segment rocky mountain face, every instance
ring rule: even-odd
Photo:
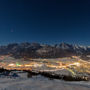
[[[17,58],[25,57],[32,58],[56,58],[63,57],[67,57],[75,55],[80,56],[84,58],[86,58],[87,55],[90,55],[90,47],[88,46],[71,45],[71,44],[64,43],[53,45],[45,45],[37,43],[31,43],[25,42],[27,43],[19,43],[21,44],[16,43],[10,44],[6,46],[0,46],[0,55],[11,55]]]

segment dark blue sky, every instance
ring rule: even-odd
[[[64,42],[81,44],[86,45],[90,45],[90,0],[0,0],[0,44],[4,44],[16,42],[24,42],[28,41],[32,42],[49,43],[51,44],[56,43]]]

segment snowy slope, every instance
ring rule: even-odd
[[[40,76],[34,76],[31,78],[27,78],[27,73],[19,73],[19,76],[21,77],[15,78],[8,78],[6,77],[0,78],[0,90],[90,90],[90,82],[67,82],[59,80],[55,80],[54,78],[54,80],[50,80],[47,78]]]

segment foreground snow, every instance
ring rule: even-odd
[[[20,77],[15,78],[11,77],[0,77],[0,90],[90,90],[90,82],[68,82],[60,80],[54,80],[56,79],[52,80],[51,80],[47,78],[40,76],[34,76],[31,78],[27,78],[27,73],[21,72],[17,72]]]

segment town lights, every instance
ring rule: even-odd
[[[14,66],[16,65],[12,63],[7,66]]]
[[[30,67],[32,65],[25,65],[25,67]]]
[[[75,61],[74,65],[79,66],[80,66],[80,63],[76,62]]]

